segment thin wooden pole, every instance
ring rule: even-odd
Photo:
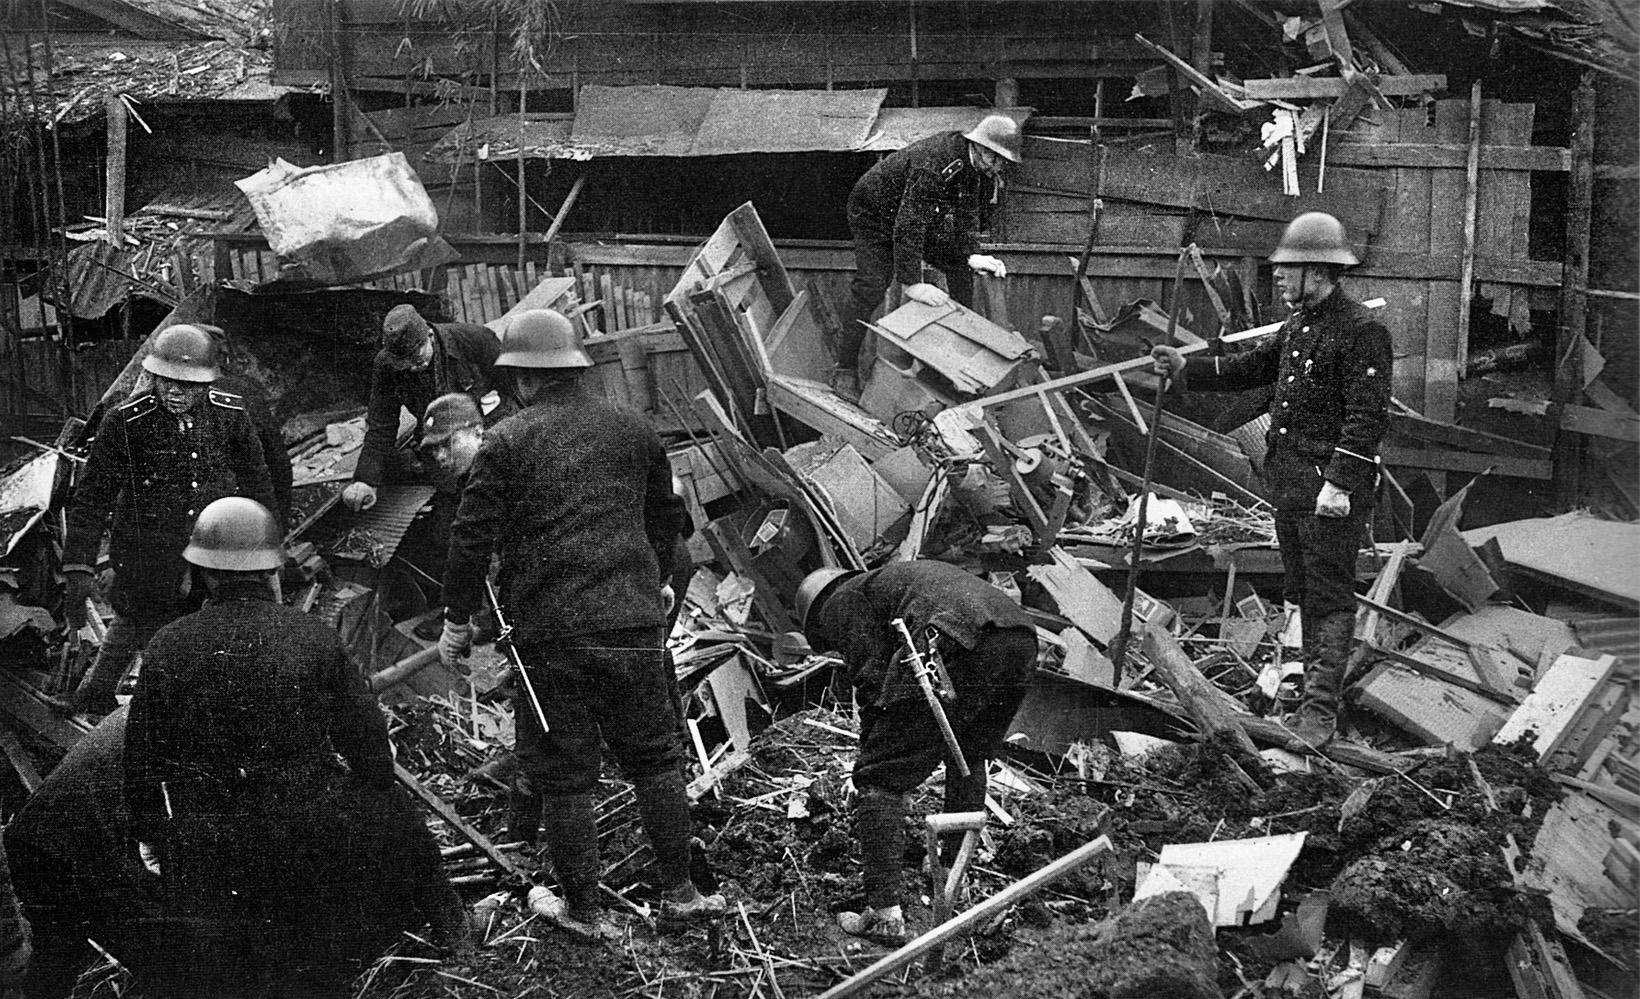
[[[1583,347],[1587,322],[1587,297],[1593,185],[1594,107],[1593,71],[1586,70],[1571,100],[1571,163],[1566,214],[1566,246],[1560,302],[1554,398],[1557,408],[1576,403],[1584,385]],[[1557,499],[1563,509],[1580,500],[1583,450],[1581,438],[1573,432],[1555,430],[1555,478],[1559,486]]]
[[[127,176],[126,165],[128,112],[123,100],[116,94],[108,97],[105,106],[106,123],[105,196],[106,242],[113,247],[122,248],[124,241],[125,190]]]
[[[1457,331],[1457,362],[1460,372],[1466,366],[1470,333],[1476,248],[1479,155],[1481,146],[1481,81],[1477,78],[1471,89],[1463,233],[1463,252],[1460,279]]]
[[[1009,907],[1056,880],[1075,871],[1096,857],[1110,850],[1111,843],[1107,836],[1101,836],[1008,886],[983,902],[926,932],[912,941],[820,995],[817,999],[842,999],[859,994],[884,977],[909,965],[929,951],[989,920]]]
[[[521,271],[525,267],[527,214],[528,203],[526,181],[526,164],[525,145],[526,111],[528,83],[522,66],[519,77],[519,103],[517,119],[518,127],[517,174],[518,199],[517,218],[517,266]]]
[[[579,196],[587,179],[587,174],[583,173],[574,183],[564,200],[545,235],[545,242],[549,243],[558,233]]]

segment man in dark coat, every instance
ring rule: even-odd
[[[592,940],[609,940],[619,935],[604,908],[597,880],[601,871],[593,794],[600,774],[601,744],[607,742],[634,788],[642,822],[660,867],[661,917],[685,920],[719,916],[726,906],[721,895],[703,896],[690,879],[691,822],[683,777],[675,678],[668,671],[661,632],[667,613],[663,593],[684,514],[673,489],[668,457],[655,432],[642,417],[610,407],[583,390],[579,375],[592,365],[567,319],[551,310],[533,310],[513,320],[498,365],[512,368],[523,411],[490,429],[474,463],[451,534],[444,588],[446,622],[439,648],[451,666],[471,647],[473,615],[482,608],[491,555],[500,553],[499,588],[515,644],[548,723],[538,751],[522,758],[531,782],[547,799],[546,839],[567,906],[543,911],[561,927]],[[535,711],[528,696],[514,696],[515,716]]]
[[[807,639],[815,650],[839,650],[860,705],[860,751],[852,776],[858,795],[856,830],[862,848],[866,909],[839,914],[839,925],[845,932],[888,943],[902,943],[906,934],[902,910],[901,869],[907,796],[945,761],[945,812],[970,812],[984,809],[987,767],[1024,696],[1038,654],[1034,627],[1019,606],[998,588],[952,565],[931,561],[896,562],[864,573],[831,568],[814,571],[799,585],[797,608]],[[942,658],[956,696],[943,706],[971,776],[961,777],[919,683],[895,620],[902,619],[924,655]]]
[[[130,711],[124,748],[125,792],[141,853],[155,861],[179,926],[190,927],[166,941],[170,950],[195,957],[195,977],[210,978],[221,995],[298,989],[302,995],[346,995],[350,979],[397,934],[405,913],[419,910],[433,922],[435,936],[459,940],[466,932],[466,914],[441,872],[439,854],[424,826],[407,821],[379,709],[337,634],[321,622],[278,603],[276,580],[283,559],[282,533],[268,509],[243,498],[227,498],[203,510],[186,551],[209,595],[202,609],[161,629],[151,643]],[[211,959],[225,952],[239,955],[231,968],[216,967]]]
[[[353,510],[367,509],[375,503],[377,487],[385,480],[396,449],[401,407],[419,417],[436,397],[453,391],[468,394],[494,424],[507,413],[490,371],[501,348],[495,333],[483,326],[461,323],[430,325],[410,304],[395,306],[384,319],[382,345],[374,359],[364,439],[352,482],[343,490],[342,501]]]
[[[1205,390],[1239,390],[1274,384],[1263,474],[1274,495],[1276,535],[1284,563],[1284,599],[1300,608],[1306,673],[1305,692],[1292,726],[1299,740],[1316,747],[1332,738],[1337,724],[1343,670],[1353,644],[1355,566],[1375,497],[1381,441],[1387,429],[1393,364],[1391,333],[1338,286],[1343,270],[1358,263],[1340,223],[1330,215],[1312,211],[1293,220],[1271,258],[1282,298],[1293,311],[1279,332],[1245,352],[1229,356],[1184,358],[1177,349],[1163,344],[1152,351],[1157,373]]]
[[[68,512],[63,564],[66,579],[64,616],[72,628],[84,626],[86,600],[94,591],[94,568],[105,529],[110,533],[109,553],[114,572],[109,601],[116,613],[95,663],[69,698],[54,703],[60,710],[105,712],[111,709],[120,678],[157,629],[189,610],[182,551],[195,518],[207,504],[223,496],[242,495],[272,507],[275,503],[266,458],[242,398],[210,387],[217,376],[216,343],[205,329],[180,324],[160,332],[142,365],[154,386],[103,417]]]
[[[851,191],[846,210],[856,252],[856,269],[844,307],[838,311],[841,325],[833,387],[850,398],[858,398],[860,352],[866,333],[864,325],[879,305],[892,280],[900,282],[908,298],[929,305],[942,305],[950,298],[964,305],[972,305],[972,269],[1004,277],[1006,269],[999,259],[977,252],[981,212],[993,199],[994,184],[1006,164],[1021,162],[1019,123],[1004,115],[989,115],[969,132],[945,132],[917,141],[883,158],[862,176]],[[942,270],[950,290],[949,296],[923,277],[924,262]]]

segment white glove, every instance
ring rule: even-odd
[[[151,873],[157,876],[162,874],[161,866],[158,852],[153,845],[145,842],[138,842],[139,854],[144,867]]]
[[[1184,357],[1177,348],[1167,345],[1158,345],[1152,348],[1151,355],[1153,363],[1153,371],[1157,376],[1173,380],[1177,380],[1184,370],[1186,362]]]
[[[374,506],[377,500],[377,491],[375,487],[367,483],[355,481],[346,486],[341,497],[343,503],[350,509],[354,511],[367,510]]]
[[[967,264],[973,271],[990,274],[998,278],[1007,278],[1007,272],[1005,264],[999,259],[993,256],[978,254],[972,254],[967,259]]]
[[[472,647],[473,627],[471,623],[462,623],[446,620],[438,644],[440,660],[443,665],[450,668],[457,668],[460,659],[468,655]]]
[[[933,284],[922,282],[905,286],[904,291],[906,297],[922,304],[932,307],[938,307],[947,304],[950,300],[948,294]]]
[[[676,604],[676,595],[673,587],[669,584],[664,584],[661,588],[660,593],[663,609],[663,613],[670,614]]]
[[[1317,517],[1332,518],[1344,518],[1350,515],[1350,493],[1340,488],[1330,481],[1325,481],[1317,497],[1315,511]]]

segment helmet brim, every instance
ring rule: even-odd
[[[284,553],[268,550],[246,551],[225,551],[201,547],[191,543],[184,549],[183,558],[189,563],[202,568],[226,571],[267,571],[281,568],[285,560]]]
[[[221,373],[215,366],[184,365],[150,355],[143,359],[142,366],[145,371],[177,381],[207,384],[217,381]]]
[[[494,366],[530,369],[584,369],[594,367],[594,362],[582,351],[576,350],[558,351],[556,356],[545,356],[528,352],[506,352],[497,357]]]
[[[1358,266],[1359,260],[1355,254],[1347,249],[1321,250],[1310,251],[1295,249],[1276,248],[1268,258],[1269,262],[1277,264],[1333,264],[1348,267]]]

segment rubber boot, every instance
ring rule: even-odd
[[[857,405],[861,401],[862,392],[858,374],[854,366],[838,366],[832,370],[830,378],[830,387],[835,394],[847,401]]]
[[[1319,749],[1334,737],[1338,723],[1342,677],[1353,642],[1354,615],[1347,611],[1328,614],[1307,622],[1306,636],[1309,653],[1306,659],[1305,692],[1290,729],[1301,742]]]

